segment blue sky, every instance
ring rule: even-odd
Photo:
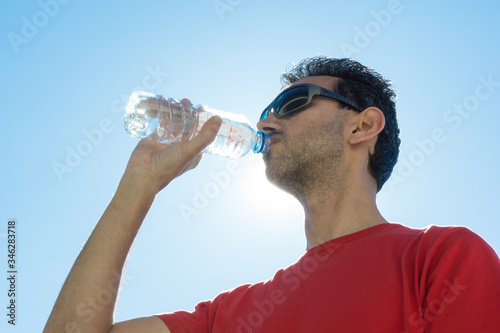
[[[123,113],[127,98],[134,90],[148,90],[178,99],[186,97],[195,103],[246,115],[253,123],[280,89],[280,74],[293,63],[312,56],[352,57],[390,77],[398,94],[398,109],[402,140],[401,157],[392,179],[379,194],[378,202],[385,219],[418,228],[432,224],[468,226],[500,252],[498,198],[500,160],[496,125],[500,123],[499,8],[498,2],[381,0],[348,2],[332,1],[248,1],[242,0],[93,2],[44,0],[0,3],[0,44],[3,133],[0,214],[1,270],[7,275],[7,221],[17,220],[17,326],[7,325],[5,314],[0,325],[2,332],[41,331],[69,269],[113,194],[137,140],[123,131]],[[267,183],[260,155],[234,161],[206,155],[199,167],[176,180],[157,197],[130,254],[115,317],[120,320],[180,309],[191,310],[196,303],[242,284],[270,278],[276,270],[294,262],[305,250],[302,209],[294,199]],[[6,279],[0,285],[2,308],[8,304]]]

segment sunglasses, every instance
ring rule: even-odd
[[[278,118],[297,112],[311,103],[313,97],[316,95],[332,98],[345,104],[357,111],[360,112],[361,108],[356,105],[353,101],[334,92],[313,84],[299,84],[288,88],[279,94],[263,112],[260,117],[259,121],[266,119],[269,115],[269,113],[273,113]]]

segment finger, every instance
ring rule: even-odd
[[[166,149],[157,156],[161,166],[169,161],[178,161],[176,169],[179,174],[198,154],[215,139],[222,122],[221,118],[217,116],[211,118],[204,124],[196,137],[190,141],[170,145],[170,149]]]
[[[189,171],[194,168],[198,165],[203,155],[202,153],[197,154],[192,160],[188,162],[176,176],[177,177],[182,176],[185,172]],[[158,193],[170,183],[170,180],[167,178],[160,186],[157,191]]]
[[[194,155],[200,152],[213,142],[222,124],[222,119],[218,116],[214,116],[207,121],[203,126],[197,136],[190,141],[188,148],[190,153]]]
[[[199,153],[192,159],[184,165],[180,171],[174,173],[174,174],[169,177],[165,177],[165,178],[162,182],[162,183],[157,190],[157,192],[159,192],[169,184],[172,179],[180,176],[184,174],[184,173],[193,169],[198,165],[202,158],[203,154],[204,153]]]

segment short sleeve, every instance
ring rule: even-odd
[[[467,228],[452,228],[438,238],[433,244],[424,268],[424,278],[421,282],[421,287],[426,291],[422,304],[423,332],[500,332],[500,261],[494,250],[480,237]]]
[[[212,332],[213,325],[217,311],[222,301],[228,293],[225,292],[218,295],[215,299],[198,303],[193,312],[183,311],[178,311],[169,313],[159,314],[155,315],[163,321],[172,333],[208,333]]]

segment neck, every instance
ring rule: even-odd
[[[387,222],[380,213],[376,205],[376,192],[369,182],[360,181],[359,183],[353,183],[340,189],[338,187],[334,190],[328,189],[326,183],[323,188],[316,188],[316,190],[303,196],[299,199],[305,211],[305,230],[307,241],[307,250],[330,240],[343,236],[380,224]]]

